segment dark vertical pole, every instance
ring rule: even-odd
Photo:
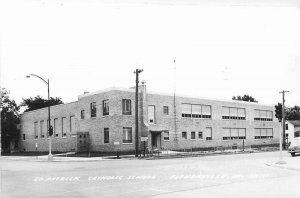
[[[138,138],[139,138],[138,135],[138,92],[139,76],[139,72],[140,74],[143,70],[136,69],[136,71],[134,72],[136,75],[136,82],[135,99],[135,157],[138,157],[138,150],[139,146],[138,141],[139,143]]]
[[[283,138],[282,145],[283,149],[286,149],[286,144],[285,129],[285,92],[290,92],[288,91],[283,90],[282,92],[278,92],[283,94],[282,101],[283,99],[282,104],[282,128],[283,132],[282,130],[283,134],[282,133]]]
[[[144,141],[144,156],[145,158],[146,146],[146,141]]]

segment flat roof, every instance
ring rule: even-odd
[[[246,104],[253,105],[266,106],[270,106],[274,107],[276,105],[274,104],[268,104],[256,102],[241,101],[237,100],[232,100],[215,98],[199,97],[201,96],[190,95],[176,94],[176,97],[190,98],[197,99],[209,100],[216,101],[220,101],[234,103]],[[134,88],[135,87],[131,88],[112,87],[109,88],[97,91],[84,94],[78,96],[78,100],[79,99],[90,96],[111,91],[118,91],[133,92],[134,94],[135,90]],[[174,96],[174,93],[170,93],[153,91],[147,91],[147,94],[155,95]]]

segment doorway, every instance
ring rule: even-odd
[[[152,148],[155,149],[161,149],[161,132],[151,132]]]

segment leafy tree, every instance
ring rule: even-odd
[[[8,148],[12,139],[19,139],[20,137],[19,131],[17,127],[17,125],[19,122],[19,115],[18,110],[19,112],[19,107],[14,100],[10,99],[9,96],[9,92],[5,88],[1,88],[0,93],[1,91],[1,147],[5,149]]]
[[[246,101],[249,102],[259,102],[254,99],[256,98],[253,98],[253,97],[246,94],[243,95],[245,96],[236,96],[238,97],[234,96],[233,95],[232,100]]]
[[[56,98],[50,97],[50,101],[44,99],[40,96],[39,95],[33,98],[31,97],[23,100],[20,106],[24,106],[28,108],[24,111],[26,112],[38,109],[44,108],[49,106],[50,103],[50,106],[58,105],[59,104],[63,104],[63,102],[60,98],[54,97]]]
[[[286,119],[289,120],[300,120],[300,106],[293,106],[295,107],[287,108],[287,112]]]

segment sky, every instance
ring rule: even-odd
[[[178,94],[217,99],[231,100],[232,96],[249,94],[261,103],[268,104],[276,104],[282,101],[282,95],[278,93],[283,90],[289,91],[286,95],[286,106],[300,105],[300,6],[292,1],[232,1],[228,0],[213,2],[192,0],[132,1],[58,0],[45,0],[11,1],[3,0],[0,4],[0,56],[1,86],[10,91],[10,97],[20,103],[22,99],[39,95],[47,99],[47,86],[38,78],[24,78],[29,74],[35,74],[50,80],[50,96],[59,97],[66,103],[74,101],[85,91],[93,92],[115,86],[126,88],[135,86],[134,69],[143,69],[139,80],[145,80],[149,91],[173,93],[175,87]]]

